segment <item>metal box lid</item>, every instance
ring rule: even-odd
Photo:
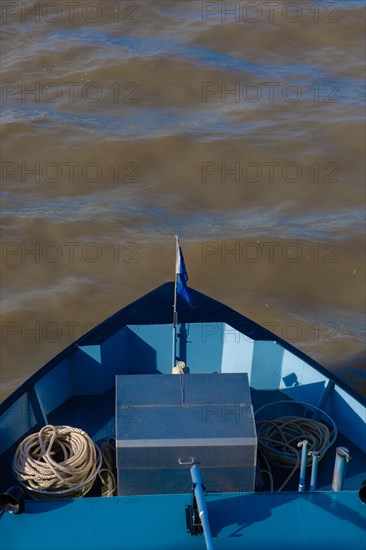
[[[256,445],[256,434],[247,373],[238,374],[206,374],[172,375],[117,375],[117,397],[116,436],[118,448],[196,446],[218,445],[235,446]]]

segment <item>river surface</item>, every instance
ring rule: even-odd
[[[174,277],[175,233],[180,233],[191,286],[219,300],[274,331],[347,380],[361,393],[366,394],[364,362],[365,265],[364,260],[364,63],[364,2],[213,2],[160,0],[131,2],[81,1],[2,2],[2,155],[1,166],[2,195],[2,308],[1,395],[2,399],[60,350],[118,309]]]

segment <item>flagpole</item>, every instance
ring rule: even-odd
[[[177,330],[178,317],[177,312],[177,267],[178,263],[179,245],[179,235],[175,235],[176,243],[175,269],[174,292],[173,315],[173,323],[172,346],[172,368],[174,368],[176,364],[176,352]]]

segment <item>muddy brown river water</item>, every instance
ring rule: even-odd
[[[363,1],[303,2],[97,1],[14,1],[2,2],[1,97],[2,256],[1,399],[77,337],[120,308],[174,276],[175,233],[181,233],[190,286],[216,298],[274,331],[344,378],[365,395],[364,345],[365,281],[364,265],[364,69],[365,25]]]

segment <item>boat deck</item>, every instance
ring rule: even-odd
[[[126,550],[155,550],[204,550],[205,544],[203,536],[192,536],[186,531],[185,506],[192,503],[192,494],[150,496],[70,499],[60,501],[30,501],[26,503],[26,513],[19,515],[3,514],[0,520],[0,549],[5,550]],[[336,493],[248,493],[212,494],[206,497],[215,550],[269,549],[274,550],[322,550],[326,549],[339,550],[364,548],[365,536],[366,507],[360,502],[356,492],[343,491]]]
[[[76,396],[69,399],[52,412],[48,417],[48,423],[55,425],[68,425],[81,428],[89,434],[96,443],[100,444],[102,440],[115,435],[115,387],[102,394],[97,395]],[[319,464],[317,486],[319,490],[331,490],[331,483],[333,472],[336,446],[344,446],[349,449],[352,460],[348,465],[344,485],[345,490],[358,490],[365,476],[366,455],[343,434],[338,434],[336,442]],[[11,461],[18,442],[0,457],[0,468],[1,474],[0,490],[4,490],[15,482],[11,470]],[[290,399],[279,390],[265,391],[250,390],[255,411],[264,404],[279,400]],[[272,465],[272,472],[274,479],[274,489],[278,488],[289,474],[289,471]],[[298,477],[296,473],[286,488],[287,491],[297,491]],[[261,490],[270,491],[268,477],[263,475],[265,484]],[[310,469],[307,468],[307,482],[310,482]],[[37,430],[33,429],[30,433]]]

